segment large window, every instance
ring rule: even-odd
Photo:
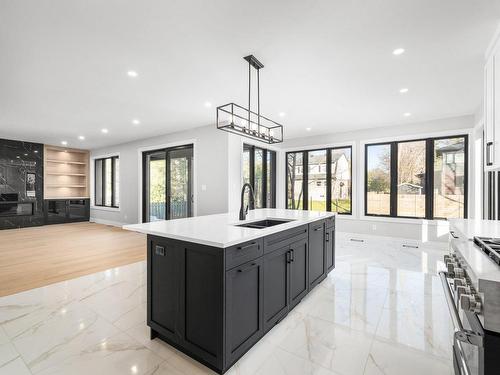
[[[365,215],[431,219],[442,218],[463,218],[467,216],[467,136],[443,137],[365,145]]]
[[[286,190],[286,208],[291,209],[298,209],[324,211],[332,211],[345,214],[351,214],[351,193],[352,189],[351,182],[352,170],[351,155],[352,151],[350,146],[346,147],[330,148],[306,151],[288,152],[286,156]]]
[[[243,182],[251,184],[253,188],[255,197],[255,208],[276,208],[276,152],[250,145],[244,144],[243,151]],[[248,201],[248,194],[244,197]]]
[[[94,205],[97,206],[112,207],[119,208],[119,156],[114,156],[105,158],[95,159],[95,174]]]

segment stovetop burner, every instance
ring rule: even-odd
[[[476,237],[473,238],[475,244],[486,254],[498,265],[500,266],[500,238]]]

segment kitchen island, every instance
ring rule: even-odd
[[[328,212],[274,209],[257,209],[249,212],[246,220],[240,221],[236,213],[221,214],[124,226],[124,229],[147,233],[147,323],[151,330],[151,338],[158,337],[219,373],[225,372],[275,325],[281,321],[335,266],[335,214]]]

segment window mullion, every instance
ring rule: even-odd
[[[390,216],[397,217],[397,198],[398,191],[397,187],[398,179],[398,142],[391,142],[391,157],[390,168],[391,172],[390,183]]]
[[[267,166],[268,152],[270,152],[266,149],[262,149],[262,204],[263,208],[267,208]]]
[[[434,193],[433,189],[434,181],[434,139],[427,139],[426,142],[426,186],[426,210],[425,215],[426,219],[431,220],[433,219]]]
[[[308,173],[309,169],[308,158],[308,152],[304,150],[302,159],[303,161],[303,185],[304,183],[303,190],[303,210],[308,210],[308,203],[309,199],[308,192]]]
[[[326,152],[326,205],[326,211],[332,211],[331,206],[331,202],[332,198],[331,194],[332,188],[331,184],[332,180],[331,165],[331,149],[327,149]]]
[[[105,206],[106,206],[106,188],[105,190],[106,184],[106,164],[105,160],[107,159],[102,159],[102,182],[101,186],[102,192],[102,205]]]

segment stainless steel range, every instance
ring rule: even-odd
[[[447,302],[454,328],[453,348],[455,375],[500,375],[500,238],[469,237],[470,233],[462,227],[460,232],[452,223],[450,234],[450,254],[445,256],[446,270],[439,273],[444,289]]]

